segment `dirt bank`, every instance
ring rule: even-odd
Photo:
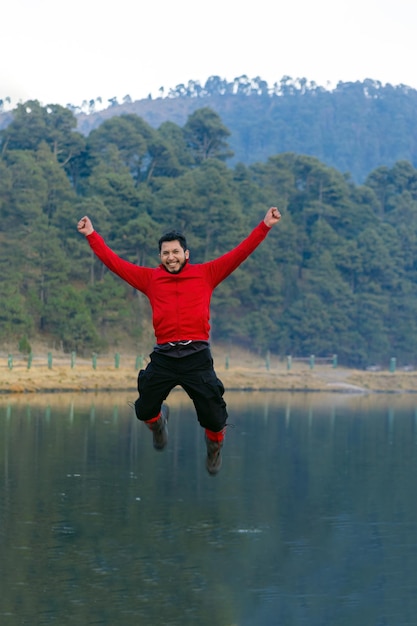
[[[308,362],[293,363],[288,370],[286,362],[272,359],[267,363],[261,358],[245,353],[233,353],[229,356],[223,351],[213,349],[216,371],[228,390],[253,390],[320,391],[346,393],[381,392],[417,392],[417,376],[415,372],[389,371],[370,372],[334,367],[330,364],[320,364],[311,369]],[[115,355],[100,356],[96,359],[77,359],[72,363],[70,355],[49,355],[35,356],[31,363],[24,357],[13,357],[12,363],[6,354],[0,355],[0,393],[18,393],[117,390],[136,391],[137,369],[148,362],[146,358],[138,362],[138,356],[121,356],[116,358]]]

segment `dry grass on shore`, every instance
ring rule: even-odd
[[[262,358],[240,351],[233,351],[229,357],[221,350],[213,349],[216,371],[228,390],[310,391],[343,392],[417,392],[417,372],[390,371],[368,372],[337,367],[333,368],[331,364],[318,364],[311,370],[307,362],[294,362],[289,371],[286,362],[272,359],[267,364]],[[96,364],[90,359],[77,359],[72,368],[70,355],[57,354],[53,356],[52,363],[48,363],[46,350],[43,356],[34,357],[29,369],[26,357],[14,357],[11,369],[6,354],[0,354],[0,393],[71,392],[109,390],[114,391],[136,391],[137,365],[137,356],[121,355],[117,368],[114,354],[97,358]]]

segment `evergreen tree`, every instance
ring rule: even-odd
[[[201,163],[210,158],[216,158],[221,160],[225,160],[233,156],[233,152],[228,148],[227,139],[230,135],[230,131],[224,126],[218,114],[208,107],[205,107],[194,112],[188,119],[184,127],[184,131],[187,144],[190,148],[194,156],[196,163]]]

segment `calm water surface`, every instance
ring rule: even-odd
[[[171,394],[170,441],[164,453],[153,451],[151,433],[135,419],[124,394],[0,397],[0,625],[13,626],[22,624],[178,626],[415,626],[417,617],[417,396],[227,393],[230,419],[221,474],[213,478],[206,473],[204,440],[188,398],[180,391]]]

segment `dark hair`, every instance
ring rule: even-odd
[[[159,247],[159,252],[161,252],[162,243],[165,242],[178,241],[185,252],[187,249],[187,245],[186,238],[178,231],[173,230],[168,232],[161,236],[158,243]]]

